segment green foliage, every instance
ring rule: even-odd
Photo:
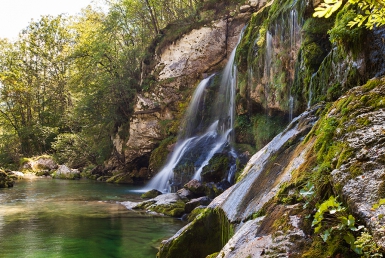
[[[347,25],[353,20],[356,15],[355,11],[350,8],[350,6],[345,6],[337,15],[333,28],[328,31],[328,33],[330,36],[330,41],[334,43],[339,43],[351,49],[360,44],[358,44],[361,40],[364,30],[360,27],[353,28],[349,28]]]
[[[71,64],[69,55],[72,36],[67,27],[69,20],[61,16],[56,17],[48,16],[43,16],[39,21],[30,23],[28,27],[21,33],[18,41],[12,43],[5,41],[0,41],[0,82],[2,86],[0,90],[0,118],[3,129],[12,129],[19,139],[21,155],[42,154],[50,149],[50,144],[55,136],[57,128],[63,127],[63,122],[70,102],[68,91],[68,76]]]
[[[316,11],[313,13],[313,17],[322,17],[329,18],[335,11],[339,9],[339,8],[342,4],[342,0],[324,0],[324,2],[314,9]]]
[[[58,159],[77,165],[84,164],[90,161],[95,164],[107,159],[112,152],[111,136],[117,133],[120,127],[129,123],[137,91],[142,89],[139,84],[141,80],[141,64],[145,56],[153,57],[145,51],[148,45],[153,39],[166,32],[161,30],[168,24],[178,20],[189,20],[188,26],[192,26],[200,1],[160,1],[119,0],[109,2],[109,10],[105,14],[96,7],[90,5],[74,17],[58,16],[44,16],[38,21],[33,21],[20,33],[20,37],[14,42],[0,39],[0,120],[0,137],[9,139],[0,144],[0,163],[8,166],[16,163],[20,156],[29,156],[56,151]],[[184,32],[172,30],[179,38]],[[50,145],[56,140],[55,149]],[[7,151],[14,145],[13,151]],[[173,28],[182,27],[177,24]],[[64,146],[67,141],[70,146]]]
[[[384,7],[385,3],[381,0],[348,0],[349,4],[357,5],[359,9],[358,12],[354,14],[353,19],[347,24],[349,27],[353,27],[357,25],[359,27],[364,26],[369,29],[373,29],[374,26],[378,26],[377,27],[385,25],[385,12]],[[325,1],[315,8],[315,12],[313,14],[314,17],[323,17],[328,18],[335,12],[340,8],[343,2],[342,0],[323,0]]]
[[[381,249],[376,243],[373,239],[372,235],[365,231],[363,231],[360,236],[356,238],[356,240],[354,244],[360,251],[361,249],[361,257],[366,258],[384,257],[383,256],[381,252]]]
[[[13,170],[17,170],[19,167],[19,161],[21,157],[21,148],[19,138],[11,131],[5,131],[1,133],[0,134],[0,167],[8,168]]]
[[[83,167],[89,164],[89,163],[98,164],[98,153],[100,154],[101,149],[93,150],[87,142],[84,136],[80,134],[67,133],[63,133],[58,135],[55,142],[52,145],[53,150],[55,151],[54,156],[59,164],[66,164],[70,167]],[[99,162],[100,162],[106,157],[103,157]]]
[[[359,7],[361,13],[356,16],[353,21],[349,22],[348,26],[352,27],[356,25],[360,28],[363,24],[367,28],[372,30],[374,26],[379,27],[385,25],[385,13],[384,9],[385,5],[384,1],[372,0],[349,0],[350,3],[355,4]]]
[[[309,205],[309,203],[313,200],[315,193],[315,187],[313,183],[312,182],[308,182],[300,191],[299,193],[305,201],[304,208],[306,209]]]
[[[321,237],[325,243],[334,236],[335,232],[339,232],[343,237],[347,244],[349,244],[352,250],[358,254],[362,254],[362,249],[355,244],[355,238],[353,233],[360,230],[365,226],[360,226],[356,227],[356,221],[354,217],[350,214],[345,213],[346,209],[343,207],[341,203],[337,202],[336,198],[334,196],[330,196],[330,198],[319,205],[316,213],[313,220],[312,225],[315,233],[320,233],[322,229]]]

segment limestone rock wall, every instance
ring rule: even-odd
[[[140,157],[148,157],[160,141],[166,137],[166,133],[162,129],[162,123],[180,119],[182,115],[180,114],[187,105],[195,87],[204,76],[218,70],[225,65],[229,54],[235,46],[240,35],[241,31],[249,17],[251,13],[242,13],[234,17],[221,19],[213,22],[209,25],[192,31],[188,33],[165,49],[156,57],[157,63],[152,73],[157,80],[148,91],[138,94],[134,109],[134,115],[131,117],[129,129],[129,138],[124,142],[118,136],[114,137],[115,150],[124,157],[124,162],[128,164],[133,162]],[[110,163],[109,166],[112,167],[115,165]],[[148,164],[142,164],[141,166],[145,166]]]

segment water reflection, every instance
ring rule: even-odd
[[[154,217],[141,213],[129,211],[117,201],[134,201],[139,199],[139,195],[132,193],[127,186],[115,185],[85,180],[73,181],[46,179],[18,181],[13,189],[0,189],[0,257],[7,257],[136,257],[155,257],[156,251],[155,247],[159,244],[159,241],[172,235],[183,225],[180,221],[166,217]]]

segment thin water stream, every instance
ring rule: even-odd
[[[140,258],[155,257],[160,241],[171,236],[185,224],[178,220],[167,217],[156,217],[141,213],[128,210],[118,202],[123,201],[136,201],[140,199],[139,195],[131,192],[135,188],[127,186],[110,184],[86,180],[58,180],[46,178],[31,178],[18,181],[13,188],[5,189],[0,189],[0,257],[4,258],[51,257],[111,257]]]

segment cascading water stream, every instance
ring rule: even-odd
[[[196,136],[190,137],[193,133],[195,123],[196,125],[197,117],[192,115],[198,113],[199,105],[204,98],[205,92],[206,87],[208,87],[210,80],[214,75],[214,74],[209,77],[202,80],[197,87],[194,93],[186,114],[186,117],[193,117],[190,119],[186,119],[183,134],[180,133],[178,140],[171,155],[170,155],[166,164],[158,174],[149,182],[144,190],[156,189],[163,192],[168,192],[168,187],[169,181],[172,174],[173,169],[176,167],[180,160],[187,151],[190,144],[198,137]],[[203,136],[205,136],[209,133],[207,133],[202,136],[198,138],[198,142]]]
[[[166,192],[168,191],[167,187],[170,177],[168,171],[172,171],[178,163],[183,156],[187,149],[190,142],[194,140],[196,137],[192,137],[182,141],[178,142],[169,160],[165,166],[163,168],[148,184],[146,188],[147,189],[158,189],[159,191]]]
[[[214,74],[201,81],[194,93],[184,119],[184,123],[178,136],[178,140],[166,163],[159,173],[149,182],[143,191],[154,189],[164,192],[170,192],[170,186],[175,185],[179,186],[183,183],[181,178],[176,178],[174,172],[181,167],[186,166],[193,166],[195,171],[189,180],[193,178],[199,180],[203,169],[214,155],[221,152],[226,148],[230,146],[234,136],[233,127],[235,116],[235,105],[236,83],[237,69],[234,63],[236,46],[230,56],[227,64],[222,73],[219,89],[215,94],[215,101],[213,102],[208,95],[213,83]],[[231,181],[234,176],[229,173],[234,174],[236,167],[232,165],[227,177]],[[234,150],[230,147],[230,152],[231,156],[235,161],[236,155]],[[207,114],[209,110],[212,110],[211,114]]]
[[[313,89],[313,80],[317,73],[313,73],[311,77],[311,78],[309,85],[309,89],[308,98],[307,108],[310,108],[311,106],[312,101]]]
[[[294,99],[292,95],[290,95],[289,100],[289,121],[292,121],[293,119],[294,102]]]
[[[204,160],[197,170],[196,171],[193,178],[194,179],[200,180],[200,175],[202,171],[204,166],[208,165],[208,164],[210,160],[214,155],[216,153],[220,152],[228,141],[228,137],[232,130],[233,129],[228,129],[228,131],[224,134],[219,136],[219,138],[212,147],[211,149],[206,156]]]

